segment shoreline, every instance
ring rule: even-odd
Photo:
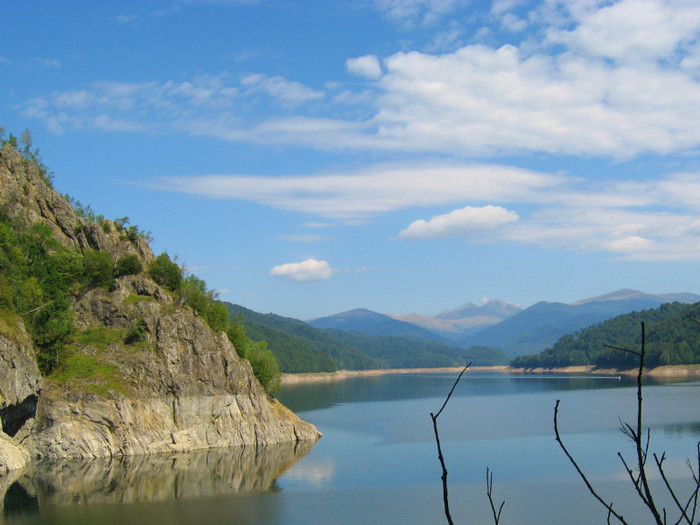
[[[303,383],[340,381],[356,377],[371,377],[392,374],[427,373],[460,373],[464,367],[437,367],[435,368],[406,368],[355,370],[340,370],[332,372],[298,373],[286,373],[281,376],[281,385],[290,385]],[[470,366],[468,370],[475,371],[494,371],[513,375],[558,373],[563,374],[585,374],[609,376],[636,376],[638,369],[621,370],[615,369],[601,369],[590,365],[574,366],[555,368],[535,368],[531,369],[515,368],[505,365],[496,365],[492,366]],[[645,375],[650,377],[683,380],[700,379],[700,365],[666,365],[650,369],[645,369]]]

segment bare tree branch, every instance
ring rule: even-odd
[[[502,511],[505,504],[505,499],[501,502],[497,511],[496,508],[493,497],[493,473],[487,466],[486,473],[487,496],[490,503],[495,525],[499,524]]]
[[[584,482],[589,491],[608,511],[608,523],[610,519],[610,515],[614,516],[621,524],[629,525],[623,516],[614,511],[612,502],[608,503],[600,496],[591,484],[588,479],[564,444],[559,433],[558,420],[558,412],[560,400],[557,400],[555,405],[554,416],[554,421],[555,439]]]
[[[445,516],[449,525],[453,525],[453,521],[449,509],[448,486],[447,481],[448,472],[446,466],[440,443],[437,419],[443,411],[462,376],[472,363],[466,365],[457,378],[439,411],[435,414],[431,413],[430,415],[432,419],[438,454],[438,458],[440,462],[442,470],[443,503]]]

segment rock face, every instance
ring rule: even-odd
[[[23,466],[31,458],[90,458],[187,451],[229,446],[313,442],[320,437],[319,432],[269,396],[257,381],[248,362],[240,358],[224,333],[215,333],[193,310],[179,303],[179,299],[143,274],[118,278],[112,290],[93,289],[73,297],[72,308],[76,332],[93,336],[76,343],[73,352],[96,372],[66,381],[40,376],[32,343],[19,317],[14,327],[0,327],[0,414],[4,431],[0,435],[0,474]],[[70,205],[40,178],[37,168],[7,145],[0,152],[0,205],[6,214],[20,214],[31,223],[40,222],[49,225],[58,241],[76,250],[96,249],[108,252],[114,261],[126,254],[136,254],[145,266],[155,258],[143,237],[128,236],[111,222],[107,228],[78,218]],[[123,335],[138,325],[139,337],[128,343]]]

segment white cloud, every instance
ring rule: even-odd
[[[295,107],[307,101],[323,98],[324,94],[306,87],[299,83],[287,81],[281,77],[270,77],[263,75],[246,75],[238,85],[229,73],[217,75],[200,75],[185,81],[143,82],[137,83],[110,81],[96,82],[85,88],[68,91],[58,91],[45,96],[29,99],[24,106],[24,115],[42,120],[52,131],[61,132],[67,129],[79,129],[90,128],[113,130],[112,127],[101,128],[100,123],[119,121],[125,123],[124,129],[158,132],[168,132],[175,131],[194,135],[205,134],[231,140],[256,140],[256,133],[242,126],[240,120],[241,102],[262,93],[269,95],[273,101],[284,107]]]
[[[197,177],[168,177],[149,185],[154,189],[187,193],[220,199],[242,200],[322,218],[340,220],[346,224],[362,224],[373,217],[404,209],[462,205],[462,209],[413,223],[399,234],[405,239],[474,235],[481,241],[542,246],[546,248],[585,251],[606,251],[629,258],[652,260],[700,260],[700,173],[683,172],[656,176],[648,180],[618,180],[606,182],[495,165],[427,163],[423,164],[381,164],[354,172],[278,177],[246,175],[212,175]],[[508,209],[507,203],[517,204],[522,211],[517,215]],[[306,226],[331,226],[327,221],[320,224],[307,222]],[[650,243],[632,242],[633,238],[646,239]]]
[[[404,24],[411,25],[418,23],[425,25],[433,23],[444,16],[452,12],[457,5],[465,3],[464,1],[456,0],[374,0],[382,13],[390,19]]]
[[[632,156],[645,151],[667,153],[697,147],[700,143],[700,84],[692,75],[653,64],[644,67],[618,66],[566,53],[557,56],[529,55],[511,45],[494,48],[471,44],[449,54],[433,55],[415,52],[396,54],[383,60],[387,71],[379,82],[383,92],[378,101],[378,111],[372,121],[378,131],[374,134],[379,147],[420,151],[438,151],[472,155],[527,151],[580,155]]]
[[[489,205],[481,208],[471,207],[466,207],[447,214],[436,216],[427,221],[421,219],[413,222],[404,230],[400,232],[399,237],[408,240],[416,240],[453,237],[463,237],[468,236],[498,227],[505,224],[518,221],[518,214],[498,206]]]
[[[245,175],[211,175],[192,177],[168,177],[156,182],[153,187],[165,190],[196,194],[216,198],[247,200],[274,207],[331,218],[350,220],[367,218],[393,211],[417,206],[421,207],[468,201],[489,201],[498,200],[502,202],[540,199],[544,190],[564,183],[566,179],[560,175],[544,174],[507,166],[432,164],[420,165],[382,164],[356,172],[302,176],[272,177]]]
[[[680,44],[696,39],[700,24],[700,4],[691,1],[631,0],[623,0],[609,5],[590,7],[573,6],[572,11],[578,25],[573,30],[550,30],[548,35],[551,40],[568,45],[590,55],[609,58],[623,62],[660,59],[672,56]]]
[[[649,250],[654,245],[653,241],[639,236],[628,236],[623,238],[614,240],[607,243],[605,247],[612,252],[624,252],[622,253],[645,251]]]
[[[348,71],[353,74],[366,77],[370,79],[376,79],[382,76],[382,71],[380,63],[376,55],[366,55],[361,57],[346,59],[346,66]]]
[[[313,100],[324,99],[325,93],[314,90],[300,83],[287,80],[280,76],[269,76],[261,74],[249,74],[244,77],[241,82],[243,86],[245,86],[252,90],[258,90],[267,94],[280,103],[286,105],[295,106]]]
[[[276,266],[271,269],[270,275],[287,279],[299,282],[311,282],[331,279],[333,271],[330,265],[326,261],[309,258],[301,262],[295,263],[289,263]]]
[[[526,22],[534,28],[523,41],[499,47],[471,44],[448,53],[403,52],[387,57],[367,55],[346,60],[347,71],[375,80],[371,86],[337,86],[331,98],[324,92],[283,77],[252,73],[235,82],[228,74],[199,76],[185,82],[99,83],[73,91],[58,92],[26,102],[25,115],[43,120],[52,130],[93,127],[120,120],[126,129],[210,136],[232,141],[301,145],[329,149],[449,154],[462,157],[530,152],[627,158],[644,153],[665,154],[692,151],[700,146],[700,3],[688,0],[622,0],[615,3],[562,1],[526,4],[518,0],[501,0],[493,3],[494,22],[520,31]],[[376,0],[380,11],[397,20],[425,20],[451,13],[463,3],[457,0]],[[454,46],[463,26],[448,23],[438,28],[437,37],[448,27],[440,46]],[[308,102],[323,102],[323,119],[316,114],[319,105]],[[65,101],[82,97],[80,104],[69,104]]]

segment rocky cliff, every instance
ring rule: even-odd
[[[173,294],[150,279],[145,271],[115,279],[113,286],[74,290],[71,296],[71,316],[76,335],[66,355],[80,366],[69,378],[58,371],[44,378],[39,372],[34,344],[19,315],[0,302],[0,311],[5,308],[0,324],[0,414],[3,429],[0,433],[0,473],[21,467],[33,458],[99,457],[185,451],[241,445],[315,441],[321,434],[267,394],[255,378],[249,363],[240,358],[224,332],[215,333],[207,323]],[[108,253],[114,263],[125,255],[136,255],[145,269],[155,258],[143,236],[131,235],[119,223],[89,221],[77,216],[72,206],[46,182],[36,166],[6,144],[0,152],[0,211],[9,220],[30,224],[43,223],[49,227],[55,240],[79,254],[92,249]],[[140,336],[133,342],[123,336],[136,325]]]

